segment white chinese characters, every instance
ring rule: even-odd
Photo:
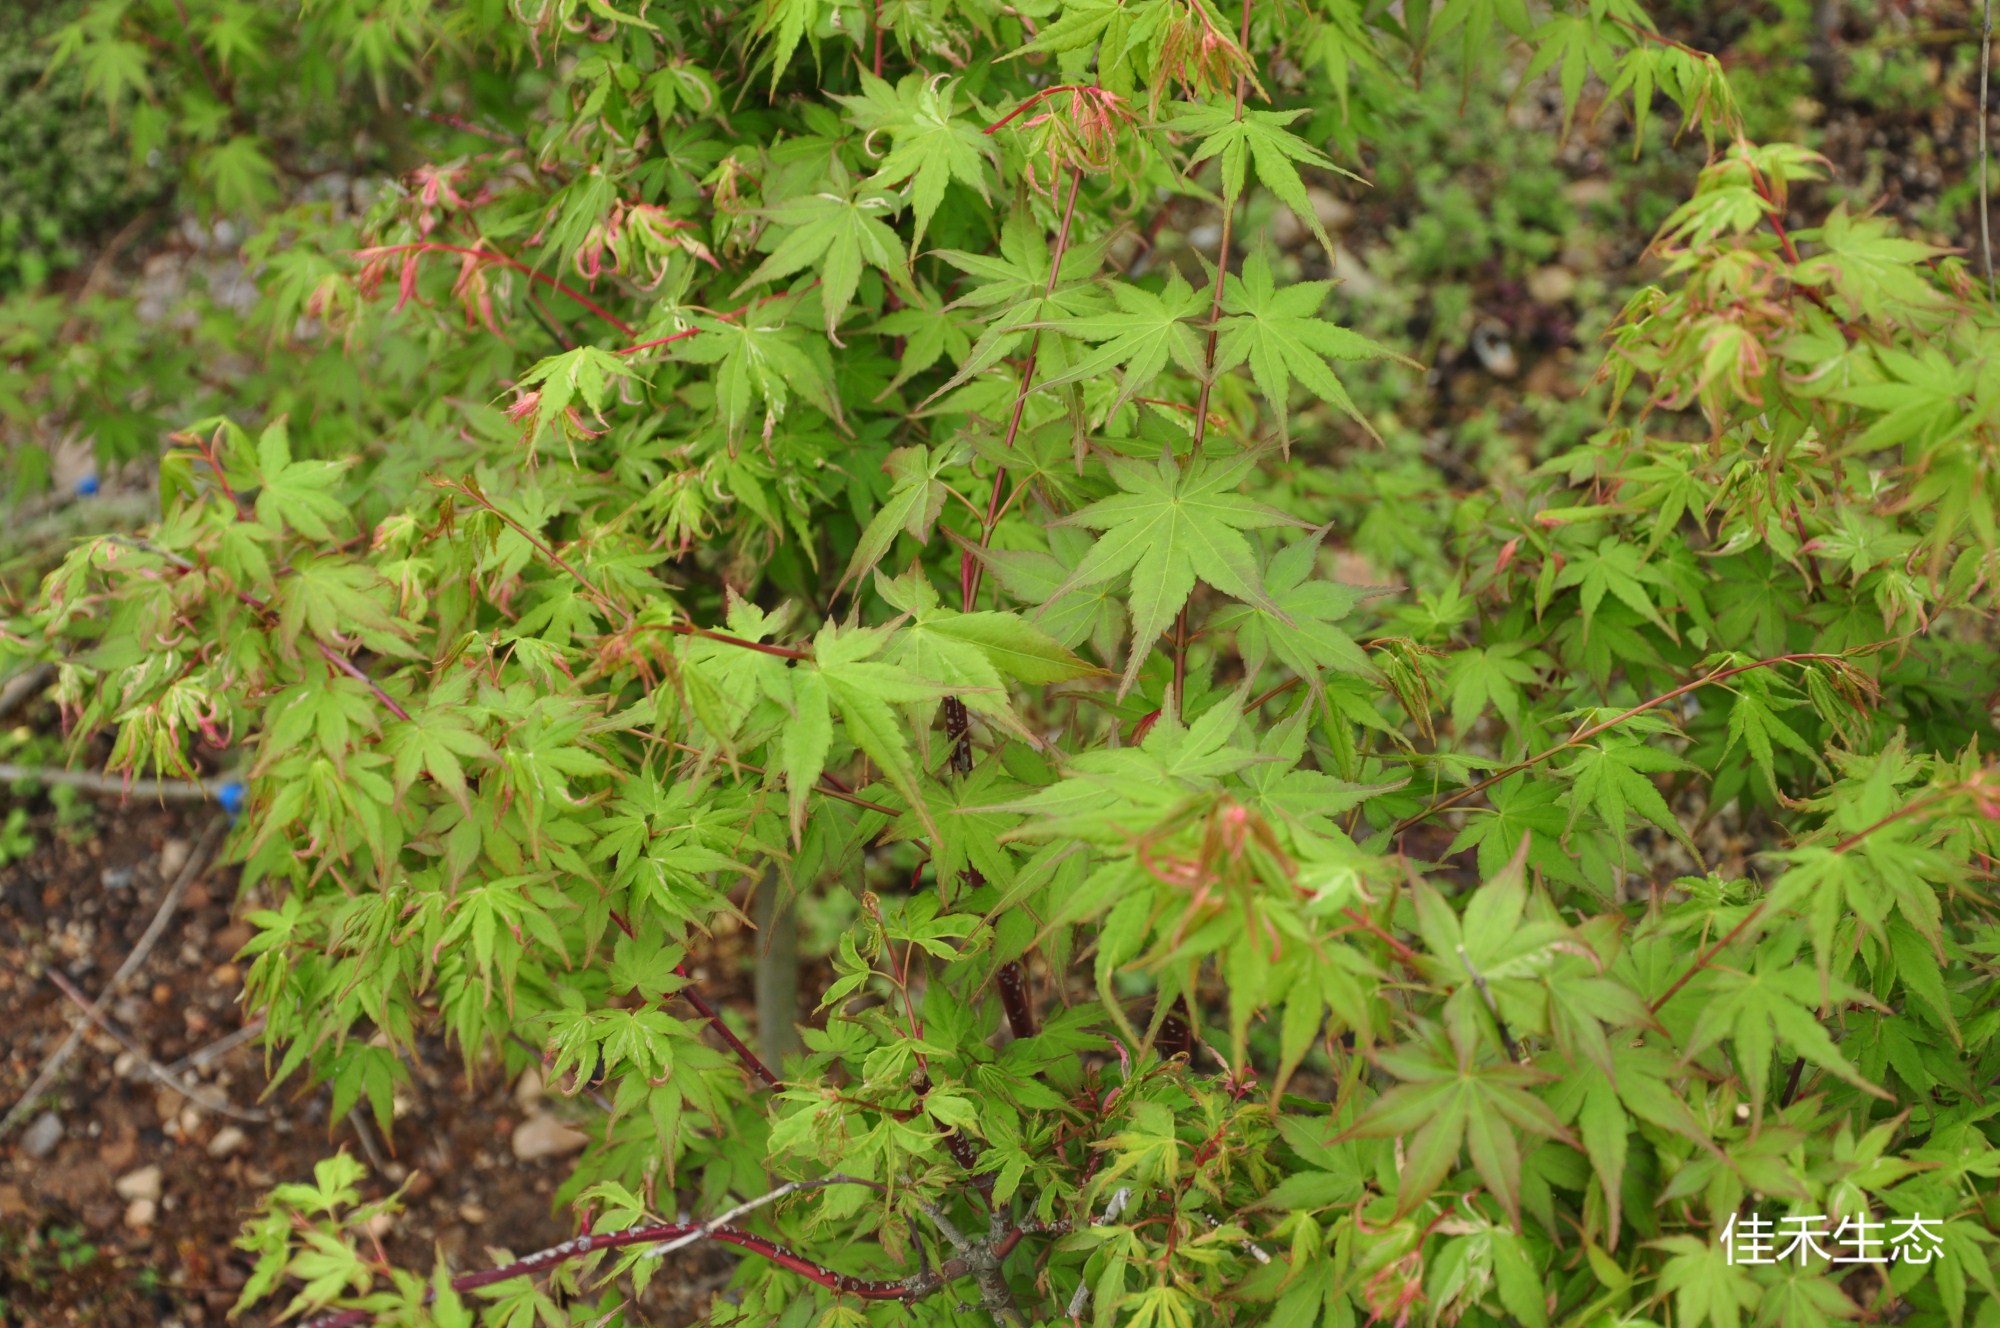
[[[1733,1215],[1721,1235],[1729,1265],[1783,1264],[1795,1261],[1803,1267],[1811,1258],[1836,1265],[1890,1263],[1927,1264],[1942,1256],[1944,1248],[1942,1219],[1927,1219],[1921,1215],[1878,1221],[1865,1214],[1845,1218],[1829,1236],[1824,1214],[1783,1217],[1775,1225],[1761,1214]]]

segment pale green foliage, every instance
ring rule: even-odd
[[[2000,319],[1961,263],[1847,210],[1789,233],[1787,188],[1819,173],[1809,152],[1743,142],[1717,65],[1657,37],[1631,0],[1253,3],[1239,17],[1200,0],[642,5],[633,0],[271,7],[95,4],[58,48],[224,207],[266,200],[288,151],[257,111],[393,89],[445,118],[403,124],[428,164],[351,228],[297,208],[261,233],[263,369],[157,399],[194,425],[162,460],[159,523],[73,549],[15,634],[54,661],[76,734],[115,730],[119,767],[190,769],[202,744],[241,748],[250,796],[232,846],[263,906],[243,959],[281,1079],[314,1079],[390,1126],[395,1087],[426,1037],[609,1101],[560,1196],[592,1214],[592,1241],[481,1288],[372,1261],[360,1169],[344,1160],[270,1194],[242,1240],[258,1262],[243,1302],[441,1324],[636,1323],[627,1290],[678,1272],[678,1239],[720,1240],[744,1257],[710,1321],[787,1327],[958,1322],[958,1303],[1044,1325],[1664,1323],[1994,1322],[1991,1083],[2000,1067],[1992,881],[2000,782],[1991,764]],[[1440,500],[1438,472],[1369,470],[1385,380],[1415,390],[1398,350],[1340,324],[1322,262],[1232,236],[1219,258],[1142,268],[1129,235],[1166,196],[1220,218],[1286,207],[1330,249],[1307,189],[1341,185],[1328,140],[1403,97],[1401,69],[1455,49],[1468,79],[1503,45],[1576,109],[1593,78],[1640,121],[1659,92],[1722,148],[1660,235],[1665,282],[1632,298],[1606,352],[1603,427],[1521,474]],[[834,921],[801,1052],[764,1074],[707,1022],[690,968],[766,876]],[[1943,1261],[1871,1271],[1730,1266],[1716,1241],[1745,1206],[1939,1221]],[[65,371],[63,311],[34,305],[12,350],[80,420],[111,419]],[[1328,545],[1389,528],[1407,555],[1368,586],[1336,579]],[[166,352],[109,345],[101,362],[127,385],[169,381]],[[670,1221],[720,1215],[791,1181],[801,1186],[711,1232]],[[1329,526],[1326,494],[1352,479],[1369,510]]]

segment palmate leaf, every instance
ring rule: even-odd
[[[951,84],[938,82],[917,71],[907,75],[894,86],[864,70],[860,74],[864,95],[832,97],[848,108],[854,127],[867,132],[886,132],[893,146],[869,183],[885,187],[909,182],[915,224],[910,250],[913,255],[921,248],[923,235],[951,180],[958,180],[989,201],[985,167],[996,156],[992,141],[970,122],[954,118]]]
[[[771,223],[786,230],[776,248],[736,290],[738,298],[751,287],[816,266],[821,276],[821,296],[828,339],[836,346],[843,346],[837,335],[838,324],[852,301],[865,265],[876,268],[913,298],[915,294],[906,271],[906,258],[898,235],[882,218],[900,205],[900,200],[884,191],[862,188],[847,194],[821,193],[783,203],[770,210]]]
[[[1164,454],[1155,466],[1114,458],[1105,464],[1121,491],[1055,523],[1080,525],[1102,532],[1092,549],[1051,598],[1129,574],[1133,643],[1119,695],[1130,689],[1151,648],[1191,594],[1197,579],[1290,625],[1291,620],[1265,590],[1254,551],[1241,531],[1306,523],[1233,492],[1256,466],[1253,455],[1214,465],[1190,458],[1182,467]]]
[[[754,307],[738,320],[698,318],[699,335],[675,345],[676,358],[694,363],[716,365],[712,380],[716,411],[729,435],[740,435],[758,401],[764,407],[763,434],[768,440],[796,392],[836,421],[842,416],[825,345],[789,326],[775,305],[762,311]]]
[[[1394,1137],[1403,1140],[1405,1161],[1397,1186],[1397,1217],[1407,1215],[1439,1188],[1455,1168],[1462,1150],[1469,1150],[1475,1170],[1518,1229],[1520,1221],[1522,1157],[1516,1131],[1555,1139],[1583,1151],[1549,1106],[1531,1090],[1548,1076],[1512,1063],[1477,1064],[1473,1046],[1447,1041],[1434,1030],[1427,1038],[1413,1037],[1397,1048],[1376,1053],[1376,1062],[1403,1083],[1383,1094],[1346,1134],[1361,1137]]]
[[[947,497],[948,488],[939,478],[943,471],[964,462],[963,446],[941,446],[935,450],[919,444],[890,451],[883,468],[892,476],[891,494],[864,530],[848,566],[834,590],[835,597],[849,583],[872,569],[891,548],[900,530],[920,542],[926,541]]]
[[[1416,362],[1378,343],[1318,317],[1333,281],[1296,283],[1277,289],[1267,255],[1260,249],[1245,260],[1242,275],[1225,277],[1224,318],[1220,324],[1215,369],[1220,374],[1247,362],[1267,405],[1277,414],[1281,438],[1288,438],[1289,398],[1293,383],[1300,384],[1374,434],[1374,429],[1360,413],[1327,361],[1394,359],[1415,368]]]
[[[1358,644],[1335,624],[1352,612],[1356,605],[1377,591],[1313,577],[1319,544],[1315,535],[1294,542],[1272,558],[1262,580],[1274,609],[1251,605],[1225,607],[1210,618],[1210,630],[1235,630],[1246,672],[1253,676],[1273,657],[1302,678],[1315,695],[1322,689],[1322,676],[1327,670],[1372,679],[1377,673]]]
[[[1718,1241],[1712,1243],[1687,1234],[1664,1238],[1652,1244],[1670,1254],[1660,1273],[1660,1291],[1675,1295],[1675,1323],[1695,1328],[1713,1324],[1713,1328],[1741,1328],[1743,1311],[1757,1305],[1762,1290],[1745,1269],[1730,1262],[1728,1248]]]
[[[1629,813],[1635,812],[1671,835],[1699,859],[1699,851],[1648,775],[1694,768],[1672,754],[1636,741],[1608,737],[1584,748],[1561,773],[1572,779],[1569,828],[1573,829],[1586,811],[1593,811],[1618,840],[1624,840]]]
[[[922,790],[920,771],[906,738],[907,725],[893,707],[935,700],[945,694],[946,688],[909,670],[877,659],[889,642],[890,633],[882,629],[842,629],[830,622],[815,639],[813,664],[821,675],[832,709],[839,713],[846,733],[858,749],[873,761],[930,835],[938,835]]]
[[[1164,290],[1157,295],[1124,282],[1111,283],[1111,294],[1118,307],[1116,312],[1067,317],[1059,321],[1029,325],[1039,329],[1052,330],[1099,344],[1081,355],[1067,370],[1044,379],[1037,385],[1044,390],[1099,378],[1116,368],[1122,370],[1120,389],[1107,411],[1112,414],[1151,384],[1170,360],[1187,374],[1199,377],[1202,372],[1202,348],[1193,320],[1208,307],[1207,295],[1193,289],[1177,272],[1171,275]]]
[[[1047,241],[1026,211],[1016,211],[1002,227],[998,255],[940,249],[935,255],[977,283],[944,307],[947,312],[962,309],[991,311],[984,329],[949,379],[921,403],[926,408],[973,378],[999,364],[1023,337],[1041,335],[1044,354],[1055,348],[1047,339],[1052,332],[1067,332],[1069,321],[1097,315],[1106,310],[1105,288],[1091,279],[1103,261],[1105,237],[1066,249],[1053,288],[1048,280],[1051,259]]]
[[[1781,945],[1763,947],[1754,972],[1712,968],[1698,1014],[1682,1048],[1683,1060],[1691,1060],[1726,1037],[1730,1040],[1737,1068],[1749,1088],[1752,1115],[1761,1117],[1768,1092],[1772,1055],[1779,1044],[1811,1064],[1836,1075],[1865,1093],[1890,1101],[1890,1095],[1869,1081],[1843,1054],[1821,1022],[1815,1008],[1824,1000],[1879,1006],[1866,992],[1832,978],[1824,981],[1810,968],[1791,962],[1790,947]]]
[[[351,528],[352,516],[334,487],[337,479],[355,464],[356,457],[340,461],[293,461],[286,420],[281,416],[264,429],[257,442],[257,463],[261,486],[255,505],[259,522],[275,532],[287,525],[311,540],[331,541],[336,530],[344,533]]]
[[[1284,128],[1307,112],[1303,108],[1286,111],[1233,111],[1229,105],[1188,106],[1167,126],[1174,131],[1200,136],[1204,140],[1188,161],[1191,168],[1211,158],[1220,159],[1224,198],[1231,206],[1241,194],[1249,165],[1254,162],[1258,178],[1311,230],[1331,258],[1335,248],[1310,201],[1297,166],[1304,164],[1360,181],[1360,177],[1339,167],[1312,145]]]

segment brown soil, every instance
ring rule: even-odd
[[[259,1103],[267,1085],[263,1051],[251,1040],[187,1073],[208,1096],[269,1118],[239,1122],[203,1108],[155,1079],[124,1044],[94,1028],[69,1061],[59,1084],[0,1145],[0,1323],[36,1328],[222,1324],[250,1270],[252,1260],[231,1246],[252,1204],[275,1183],[309,1179],[318,1159],[343,1149],[371,1162],[367,1197],[382,1197],[403,1181],[407,1208],[379,1235],[383,1251],[396,1266],[426,1269],[440,1256],[458,1271],[487,1266],[489,1248],[527,1253],[573,1234],[551,1203],[571,1159],[517,1161],[509,1140],[528,1112],[522,1087],[493,1070],[468,1085],[455,1050],[431,1046],[397,1097],[393,1135],[382,1139],[371,1118],[329,1121],[330,1092],[290,1082]],[[127,807],[103,797],[91,825],[59,834],[42,800],[33,854],[0,870],[0,1110],[16,1102],[82,1011],[46,975],[55,968],[87,997],[101,992],[154,916],[170,884],[168,871],[199,837],[214,809]],[[194,882],[146,961],[107,1008],[118,1029],[164,1067],[220,1042],[242,1029],[241,968],[233,958],[252,933],[240,916],[260,901],[236,899],[235,869],[211,868]],[[647,1299],[646,1322],[686,1323],[704,1308],[730,1261],[689,1251],[682,1277],[657,1279]],[[157,1166],[160,1192],[150,1224],[117,1189],[119,1179]],[[61,1122],[61,1136],[41,1157],[30,1156],[30,1138],[45,1110]]]

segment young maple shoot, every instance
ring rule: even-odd
[[[18,310],[5,412],[60,418],[114,461],[170,427],[156,523],[77,544],[3,647],[51,662],[76,740],[112,730],[116,769],[183,774],[225,747],[249,789],[230,844],[249,912],[245,1006],[264,1020],[274,1077],[393,1128],[395,1090],[442,1041],[475,1077],[540,1066],[589,1140],[556,1194],[578,1235],[554,1248],[407,1269],[384,1262],[369,1233],[401,1200],[344,1153],[264,1194],[239,1243],[256,1264],[237,1307],[332,1325],[630,1323],[699,1256],[734,1260],[706,1321],[805,1328],[960,1322],[962,1305],[1003,1324],[1711,1323],[1999,1322],[1989,1084],[2000,1067],[1995,587],[2000,585],[2000,317],[1960,259],[1812,192],[1826,166],[1803,147],[1747,142],[1720,64],[1661,34],[1634,0],[1464,3],[760,0],[737,8],[600,0],[466,5],[90,0],[52,48],[203,206],[256,214],[257,304],[122,340],[129,303]],[[1664,97],[1713,154],[1655,240],[1660,278],[1627,302],[1602,350],[1597,422],[1470,493],[1392,408],[1421,382],[1401,348],[1344,323],[1319,196],[1362,175],[1351,146],[1395,120],[1426,64],[1486,84],[1506,58],[1580,110],[1641,146]],[[1719,1242],[1750,1203],[1936,1224],[1939,1259],[1869,1268],[1739,1265]],[[799,1049],[769,1064],[728,967],[760,888],[801,914]],[[315,202],[302,126],[389,145],[365,210]],[[1337,551],[1367,539],[1382,574],[1340,577]],[[95,336],[99,381],[79,382],[64,356]],[[1280,211],[1314,243],[1278,245]]]

